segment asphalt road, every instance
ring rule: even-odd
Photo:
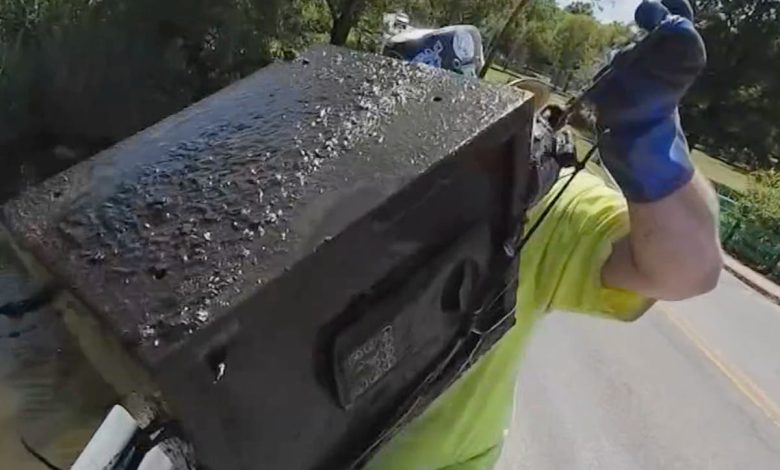
[[[513,423],[500,464],[499,470],[590,469],[740,469],[747,470],[780,469],[780,309],[725,272],[717,289],[704,297],[677,303],[660,303],[635,324],[624,324],[572,314],[552,314],[542,322],[532,340],[523,365]]]

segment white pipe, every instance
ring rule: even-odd
[[[151,449],[144,457],[137,470],[175,470],[172,462],[166,454],[161,449],[159,445]]]
[[[71,470],[105,470],[123,450],[131,440],[138,429],[138,424],[122,406],[116,405],[111,410],[71,468]]]

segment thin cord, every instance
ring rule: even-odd
[[[467,336],[474,333],[479,339],[469,354],[468,358],[460,367],[456,376],[460,375],[472,364],[476,355],[480,350],[486,336],[492,333],[515,315],[517,309],[516,304],[511,310],[497,321],[489,328],[483,331],[472,329],[454,345],[446,357],[425,379],[410,396],[413,400],[395,420],[392,425],[385,429],[353,462],[348,468],[354,470],[364,463],[364,459],[383,443],[385,439],[397,430],[405,420],[418,407],[423,391],[437,379],[465,344]],[[597,141],[588,152],[583,160],[577,163],[574,171],[564,185],[556,194],[532,227],[521,240],[515,248],[515,253],[520,253],[570,185],[574,179],[585,167],[595,153],[601,140],[610,130],[606,130],[598,136]],[[491,308],[497,301],[503,297],[519,278],[519,271],[513,275],[511,281],[505,285],[501,291],[487,303],[487,307],[480,307],[477,312],[484,311]],[[556,182],[563,178],[559,177]]]
[[[20,318],[26,314],[42,307],[52,301],[55,296],[59,291],[57,287],[51,284],[44,287],[29,297],[23,300],[7,303],[0,306],[0,317],[5,316],[14,319]]]
[[[516,248],[516,252],[520,252],[540,226],[549,214],[554,206],[559,201],[563,194],[568,188],[578,174],[582,171],[598,149],[598,144],[603,136],[610,132],[607,130],[599,136],[598,140],[588,152],[583,160],[577,163],[574,171],[564,185],[558,192],[553,199],[545,208],[543,212],[532,227],[526,234],[520,243]]]
[[[60,468],[53,464],[43,456],[37,451],[31,447],[23,437],[19,437],[22,445],[28,453],[29,453],[37,460],[44,465],[47,469],[52,470],[63,470]]]
[[[427,375],[425,379],[415,390],[409,397],[415,397],[411,404],[408,405],[398,418],[394,419],[394,424],[383,431],[372,443],[369,447],[364,450],[358,458],[354,459],[348,470],[353,470],[359,467],[363,463],[364,459],[372,453],[389,436],[395,432],[406,419],[416,408],[420,403],[422,392],[436,379],[465,344],[465,338],[461,338],[452,348],[445,359],[441,362],[437,368]]]
[[[577,163],[574,171],[561,189],[556,194],[536,221],[530,230],[529,230],[515,249],[515,253],[520,253],[531,238],[538,229],[573,181],[576,176],[582,171],[598,149],[598,145],[601,140],[610,130],[605,130],[598,138],[595,144],[591,147],[583,160]],[[490,334],[512,317],[516,312],[516,306],[510,312],[500,319],[486,331],[471,331],[480,337],[468,360],[461,367],[460,372],[470,365],[484,340],[485,335]],[[498,300],[500,300],[515,284],[519,278],[519,272],[514,274],[512,278],[496,296],[492,300],[488,302],[488,306],[483,308],[485,310],[492,308]]]
[[[556,194],[551,202],[547,205],[542,213],[532,227],[514,249],[514,253],[519,253],[525,246],[544,221],[559,200],[577,175],[582,171],[598,149],[599,143],[604,136],[610,131],[606,130],[598,136],[595,144],[591,147],[583,160],[577,163],[574,171],[561,189]],[[498,300],[504,296],[519,278],[519,273],[516,273],[513,277],[496,296],[487,303],[485,310],[492,308]]]

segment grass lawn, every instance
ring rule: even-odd
[[[572,130],[574,135],[575,145],[578,157],[580,160],[585,158],[587,154],[592,148],[593,144],[583,137],[580,133],[573,129]],[[592,160],[586,164],[586,170],[592,174],[599,177],[611,186],[612,178],[601,165]]]
[[[508,73],[500,68],[496,66],[492,66],[486,74],[485,79],[492,82],[504,84],[508,83],[513,80],[519,78],[530,78],[516,72]]]
[[[696,167],[709,179],[716,184],[724,186],[739,192],[746,192],[750,181],[749,176],[738,169],[710,156],[699,150],[694,149],[692,153],[692,158]],[[587,140],[575,131],[575,143],[579,157],[583,158],[591,148],[592,144]],[[604,169],[599,165],[591,162],[586,168],[592,173],[609,182],[609,178]]]
[[[749,184],[749,176],[738,169],[719,160],[711,157],[695,148],[692,153],[692,158],[696,166],[704,175],[715,183],[719,184],[740,192],[745,192]]]

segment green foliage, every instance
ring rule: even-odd
[[[731,193],[726,197],[721,197],[721,235],[724,248],[747,265],[780,283],[780,170],[761,170],[751,175],[751,184],[745,193]]]
[[[780,82],[776,73],[780,68],[780,2],[763,0],[697,0],[697,25],[706,43],[709,53],[707,69],[690,92],[682,109],[684,123],[693,143],[700,145],[730,161],[750,168],[779,166],[780,162],[780,113]]]
[[[555,74],[553,78],[553,83],[567,89],[572,75],[584,69],[590,71],[590,67],[595,61],[598,54],[603,46],[600,32],[599,25],[592,17],[578,14],[566,14],[556,28],[554,32],[552,50],[553,54],[551,58],[555,66]]]
[[[531,3],[522,20],[518,22],[513,31],[499,46],[509,66],[519,69],[530,67],[551,77],[554,84],[565,89],[574,86],[579,86],[589,79],[608,50],[627,41],[630,36],[628,28],[624,25],[615,23],[607,25],[598,22],[592,16],[593,2],[574,2],[565,9],[560,9],[554,0],[538,0]]]
[[[408,13],[416,26],[427,27],[438,27],[456,24],[470,24],[479,27],[485,38],[490,40],[500,28],[507,13],[515,4],[515,0],[327,0],[332,24],[330,42],[336,44],[344,44],[366,50],[377,50],[379,43],[383,13],[390,11],[403,11]],[[345,37],[345,31],[350,32]]]
[[[34,75],[29,67],[25,67],[25,59],[18,48],[0,46],[0,143],[11,141],[31,127],[33,118],[28,111],[32,97],[30,85],[34,79]]]
[[[22,139],[40,140],[39,136],[49,136],[59,141],[101,146],[135,132],[268,63],[273,57],[274,45],[283,40],[295,46],[302,46],[305,36],[289,34],[283,24],[293,18],[300,22],[301,15],[291,15],[290,10],[303,3],[271,0],[0,0],[0,128],[0,144]]]
[[[574,1],[565,7],[565,10],[570,13],[578,15],[594,16],[594,7],[593,3],[586,1]]]
[[[747,192],[738,199],[739,212],[745,220],[752,224],[773,232],[780,236],[780,170],[764,170],[755,172],[751,176],[751,183]]]
[[[499,46],[505,51],[505,55],[519,68],[525,65],[530,65],[543,71],[553,64],[555,34],[556,26],[565,15],[557,6],[555,0],[541,0],[532,2],[525,13],[523,20],[517,25],[513,34],[509,36],[507,43]]]
[[[42,29],[59,28],[72,23],[90,10],[90,0],[0,0],[0,41],[4,44],[12,44],[21,45],[36,41]]]
[[[411,14],[415,23],[434,27],[464,22],[480,27],[488,45],[493,40],[517,0],[0,0],[0,145],[21,138],[46,135],[62,141],[115,142],[268,63],[275,57],[289,58],[312,43],[326,40],[368,50],[378,50],[383,12],[403,9]],[[560,82],[578,78],[578,71],[591,68],[595,57],[613,40],[591,17],[563,12],[553,0],[534,0],[512,27],[512,32],[497,45],[505,57],[516,56],[554,74]],[[580,11],[588,8],[575,3],[569,10]]]
[[[330,43],[337,45],[344,45],[346,42],[352,29],[362,14],[366,3],[364,0],[325,0],[330,11],[332,20],[332,27],[330,35]]]
[[[424,26],[437,27],[454,24],[471,24],[480,28],[485,33],[490,33],[499,27],[499,20],[506,17],[507,13],[515,3],[515,0],[391,0],[383,3],[386,8],[392,10],[402,10],[410,14],[414,22]]]

